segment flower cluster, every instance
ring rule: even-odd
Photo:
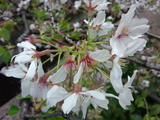
[[[31,0],[20,0],[18,4],[17,12],[18,11],[20,11],[22,9],[27,9],[29,5],[30,1]]]
[[[115,0],[116,4],[117,2],[118,4],[119,5],[121,9],[126,9],[131,8],[129,7],[133,4],[137,4],[138,7],[139,5],[139,9],[141,7],[147,10],[152,11],[156,13],[157,11],[159,14],[160,10],[159,9],[160,5],[160,1],[158,0],[126,0],[128,1],[124,0]]]
[[[34,98],[40,98],[45,100],[45,105],[40,109],[45,112],[53,107],[62,109],[65,114],[69,114],[71,111],[77,114],[82,111],[84,119],[86,117],[87,109],[90,104],[95,108],[101,107],[107,110],[109,102],[108,97],[112,97],[118,100],[120,104],[125,110],[131,103],[134,99],[131,92],[132,83],[136,76],[137,70],[134,71],[132,77],[128,76],[128,80],[124,85],[122,79],[122,71],[120,62],[122,58],[134,55],[137,51],[141,51],[145,46],[147,41],[142,38],[143,34],[148,31],[149,27],[147,19],[143,18],[142,19],[134,18],[134,14],[136,9],[136,5],[132,5],[127,13],[123,14],[118,27],[115,32],[113,29],[114,25],[110,22],[106,22],[106,14],[107,6],[111,3],[104,0],[83,0],[76,3],[77,9],[81,2],[84,2],[85,7],[88,11],[88,20],[83,21],[88,25],[88,29],[87,33],[88,37],[82,41],[81,45],[74,47],[63,46],[61,47],[56,47],[56,50],[47,49],[42,51],[37,51],[35,46],[32,44],[34,39],[39,41],[37,42],[44,42],[40,40],[32,38],[32,43],[25,41],[17,44],[18,48],[22,48],[22,52],[12,57],[11,62],[11,66],[2,68],[1,73],[2,73],[9,77],[14,77],[22,79],[21,82],[22,97],[26,97],[28,94]],[[46,72],[43,69],[43,64],[41,61],[41,57],[44,55],[50,55],[51,53],[53,57],[58,57],[57,64],[54,68]],[[108,84],[111,84],[118,95],[114,95],[106,92],[104,84],[99,84],[97,79],[95,75],[97,71],[106,77]],[[97,44],[110,43],[111,51],[100,47]],[[103,37],[104,41],[97,41],[99,37]],[[98,13],[94,19],[93,15],[94,13]]]

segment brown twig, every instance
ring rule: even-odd
[[[69,44],[76,46],[77,46],[75,42],[71,39],[69,38],[63,33],[58,30],[57,27],[56,23],[54,22],[54,18],[52,12],[52,10],[51,12],[47,6],[47,9],[49,13],[51,21],[52,26],[55,32],[58,34],[64,39],[68,42],[69,42]]]
[[[154,69],[160,71],[160,67],[155,66],[146,64],[146,63],[133,59],[129,58],[123,58],[126,59],[139,65],[150,69]]]
[[[16,40],[19,42],[21,42],[24,37],[28,35],[30,31],[29,28],[28,24],[27,23],[26,15],[26,11],[22,10],[21,12],[23,21],[24,23],[25,29],[24,33],[20,35],[20,37]]]
[[[160,40],[160,36],[154,34],[149,32],[146,32],[148,33],[144,33],[147,35],[155,38],[159,40]]]
[[[148,92],[147,96],[153,100],[160,104],[160,98],[156,96],[155,96],[151,93]],[[134,88],[140,92],[143,92],[145,90],[143,89],[142,88],[138,86],[134,86]]]
[[[21,100],[20,104],[21,108],[21,112],[20,116],[21,120],[27,120],[29,119],[25,117],[25,114],[27,114],[29,109],[29,103],[27,103],[31,100],[27,99],[22,99],[24,100]]]
[[[74,118],[76,117],[71,116],[68,114],[63,114],[63,112],[61,111],[56,111],[58,112],[54,112],[49,114],[43,115],[39,114],[35,115],[25,114],[24,117],[25,118],[29,119],[34,118],[44,118],[45,119],[46,118],[58,116],[61,116],[66,119],[71,120],[81,120],[78,118]]]
[[[21,117],[20,115],[21,119],[22,120],[28,120],[32,118],[44,118],[45,119],[46,118],[58,116],[62,116],[64,118],[68,120],[82,120],[80,119],[75,117],[70,114],[65,114],[61,111],[59,111],[43,115],[39,114],[32,114],[34,113],[30,114],[29,113],[31,107],[31,103],[32,104],[30,99],[22,99],[20,103],[21,107]]]

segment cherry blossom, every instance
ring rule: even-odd
[[[60,4],[64,4],[68,1],[66,0],[55,1],[49,0],[44,0],[44,4],[46,11],[49,7],[49,11],[54,10],[52,9],[56,9],[60,10],[60,6],[61,8]]]
[[[107,109],[105,110],[108,110],[108,104],[109,102],[107,98],[106,100],[106,95],[105,94],[100,92],[101,91],[95,90],[89,90],[91,91],[81,92],[82,95],[84,95],[84,100],[82,104],[82,108],[83,118],[85,119],[87,111],[88,106],[91,104],[92,104],[95,109],[97,109],[99,105],[101,108]]]
[[[10,20],[10,16],[11,18],[13,15],[13,13],[9,11],[5,11],[3,14],[4,17],[2,18],[5,20]]]
[[[75,1],[74,4],[75,9],[78,9],[81,5],[82,1],[80,0],[79,1]]]
[[[123,86],[123,90],[122,91],[119,95],[119,103],[124,109],[128,108],[125,106],[131,105],[131,101],[135,100],[134,99],[132,95],[132,92],[130,88],[133,87],[131,85],[136,76],[137,70],[135,70],[131,78],[128,76],[128,80],[126,84]]]
[[[69,96],[68,92],[62,87],[57,85],[54,85],[47,93],[47,100],[46,105],[48,105],[44,107],[43,106],[42,111],[46,112],[50,107],[56,106],[57,102],[59,102],[63,100]]]
[[[76,83],[78,82],[83,72],[85,66],[86,66],[90,67],[96,63],[96,61],[100,62],[104,62],[108,60],[111,56],[112,55],[110,55],[108,50],[102,49],[104,50],[97,50],[93,52],[88,53],[90,54],[87,53],[85,57],[82,59],[77,73],[75,74],[73,82]]]
[[[74,70],[75,68],[75,61],[72,60],[70,55],[67,59],[66,63],[63,64],[57,72],[50,76],[49,77],[47,80],[47,81],[51,81],[53,83],[51,84],[56,84],[62,82],[66,79],[67,75],[70,71],[71,69]]]
[[[24,78],[26,74],[26,71],[21,68],[18,64],[14,64],[8,67],[3,67],[0,72],[1,73],[7,76],[8,77],[22,78]]]
[[[98,36],[107,35],[108,33],[114,26],[111,22],[105,22],[106,16],[105,11],[99,11],[96,17],[97,18],[95,18],[89,23],[90,27],[89,33],[91,38],[93,39],[97,37]],[[86,24],[87,23],[88,25],[88,21],[84,20]]]
[[[94,10],[98,11],[105,10],[109,9],[107,7],[110,2],[106,2],[106,0],[84,0],[84,1],[88,8],[88,10],[92,11]]]
[[[147,25],[148,21],[148,20],[144,18],[140,19],[136,18],[133,18],[136,7],[135,5],[132,5],[128,12],[126,14],[122,14],[122,19],[121,17],[120,23],[116,31],[114,36],[110,39],[110,44],[112,48],[112,54],[116,54],[117,56],[122,57],[130,55],[133,55],[136,51],[141,50],[142,50],[146,43],[146,40],[138,37],[142,37],[142,33],[143,34],[148,31],[149,27],[149,25]],[[126,52],[129,51],[128,53]]]
[[[16,63],[20,65],[20,66],[28,64],[30,64],[28,68],[28,70],[24,79],[29,79],[31,80],[34,76],[36,72],[36,70],[37,68],[41,68],[42,64],[40,59],[35,56],[34,58],[34,55],[36,55],[36,47],[27,41],[23,41],[25,42],[18,43],[17,46],[21,48],[23,48],[23,52],[19,53],[19,54],[12,57],[12,61],[14,58],[14,63]],[[38,72],[39,70],[39,69],[37,70]]]

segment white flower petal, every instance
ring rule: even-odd
[[[87,0],[83,0],[88,7],[89,5],[89,1]]]
[[[62,111],[63,109],[64,114],[68,114],[76,104],[77,103],[78,95],[79,94],[74,93],[73,94],[68,97],[68,98],[64,100],[64,102],[62,106]]]
[[[74,2],[74,6],[77,10],[81,5],[81,0],[77,1]]]
[[[22,78],[27,74],[21,69],[19,65],[14,65],[12,66],[11,66],[8,68],[5,67],[1,69],[0,73],[1,73],[7,76],[8,77]]]
[[[62,82],[66,79],[67,75],[66,71],[65,66],[62,66],[58,71],[49,77],[47,81],[50,81],[54,84]]]
[[[106,3],[100,4],[94,9],[98,11],[104,10],[107,10],[108,8],[107,7],[110,2],[108,2]],[[101,0],[99,0],[99,1],[100,1]]]
[[[51,106],[47,106],[40,109],[44,112],[47,112],[50,107]]]
[[[34,83],[29,80],[26,80],[22,79],[21,84],[21,91],[22,97],[27,97],[25,96],[30,95],[30,90],[33,84]]]
[[[145,39],[141,39],[139,38],[135,40],[134,40],[128,44],[128,45],[124,54],[124,56],[133,56],[135,52],[143,50],[143,49],[146,45],[147,41]]]
[[[56,85],[55,85],[48,91],[47,96],[47,103],[50,107],[55,106],[56,106],[57,102],[59,102],[63,100],[68,96],[68,92],[63,88]]]
[[[128,78],[128,82],[123,86],[126,87],[131,87],[131,85],[136,76],[137,72],[137,70],[135,70],[131,78],[129,76]]]
[[[32,61],[26,75],[24,79],[27,80],[25,79],[30,80],[34,77],[34,76],[36,72],[37,65],[37,61],[35,60],[33,61]]]
[[[97,106],[101,106],[99,107],[103,108],[107,110],[108,109],[108,105],[109,101],[107,99],[103,100],[96,99],[92,98],[91,101],[92,104],[95,108],[96,110]]]
[[[26,63],[31,62],[34,58],[33,59],[31,55],[17,55],[14,61],[14,63]]]
[[[111,56],[111,55],[108,50],[102,49],[104,50],[97,50],[93,52],[90,52],[89,56],[93,59],[100,62],[104,62],[108,60]]]
[[[97,37],[97,30],[93,29],[90,29],[89,33],[90,31],[90,38],[94,39],[95,38]]]
[[[96,27],[96,25],[100,25],[104,23],[105,22],[105,18],[106,16],[105,11],[99,11],[96,17],[97,18],[94,18],[91,24],[93,24],[93,27]]]
[[[149,25],[138,25],[140,26],[135,27],[137,26],[132,27],[131,30],[128,31],[130,31],[129,34],[130,36],[134,38],[141,37],[142,35],[142,34],[146,33],[149,29]]]
[[[36,47],[29,42],[28,41],[24,41],[22,42],[17,44],[18,48],[19,47],[30,49],[36,49]]]
[[[119,94],[119,103],[124,109],[128,108],[125,106],[130,105],[131,105],[131,101],[133,101],[134,100],[130,89],[126,88],[125,88],[122,93]]]
[[[47,92],[49,91],[49,87],[45,86],[41,84],[36,81],[37,82],[34,82],[32,86],[30,91],[30,95],[35,98],[43,98],[44,101],[47,97]]]
[[[117,93],[121,93],[123,89],[122,78],[122,71],[119,64],[118,63],[119,59],[117,56],[113,61],[113,67],[110,73],[110,81],[113,87]]]
[[[90,97],[85,97],[85,98],[82,105],[82,109],[83,117],[82,115],[83,119],[85,119],[87,111],[87,109],[90,104],[90,98],[92,97],[88,96]]]
[[[41,60],[38,59],[38,66],[37,70],[38,76],[38,81],[39,79],[39,78],[43,76],[44,74],[44,72]]]
[[[105,96],[108,97],[112,97],[118,99],[120,98],[114,95],[109,93],[105,93]]]
[[[74,83],[78,83],[81,76],[83,72],[84,67],[84,63],[81,63],[78,71],[74,77],[73,83],[76,84]]]
[[[83,92],[79,92],[82,94],[94,97],[95,98],[101,100],[105,100],[105,95],[102,93],[96,90],[89,90],[91,91]]]

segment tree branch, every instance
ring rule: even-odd
[[[160,104],[160,98],[156,96],[155,97],[152,93],[148,93],[147,96],[153,100]],[[140,92],[143,92],[144,91],[141,87],[137,86],[134,86],[134,88]]]
[[[52,26],[55,32],[58,34],[64,39],[69,42],[69,44],[76,46],[77,46],[75,42],[71,39],[69,38],[63,33],[58,30],[55,22],[54,23],[54,18],[51,10],[50,12],[48,6],[47,9],[49,13],[51,21]]]
[[[21,12],[23,21],[24,23],[25,29],[24,33],[20,35],[20,37],[16,40],[19,42],[21,42],[24,37],[28,35],[30,31],[29,28],[28,23],[27,25],[26,15],[26,11],[22,10]]]
[[[126,59],[139,65],[150,69],[154,69],[160,71],[160,67],[155,66],[146,64],[146,63],[133,59],[129,58],[123,58]]]
[[[25,114],[24,117],[25,118],[29,119],[34,118],[46,118],[58,116],[61,116],[66,119],[71,120],[81,120],[78,118],[76,118],[68,114],[63,114],[63,112],[62,111],[58,111],[56,112],[44,115],[39,114],[35,115],[33,115]]]
[[[30,99],[22,99],[20,105],[21,103],[21,120],[28,120],[32,118],[44,118],[45,119],[46,118],[58,116],[62,116],[64,118],[68,120],[82,120],[80,119],[75,117],[70,114],[64,114],[63,111],[59,111],[43,115],[39,114],[29,114],[28,112],[30,107],[32,103],[31,103]]]
[[[148,33],[144,33],[147,35],[155,38],[159,40],[160,40],[160,36],[154,34],[149,32],[146,32]]]

